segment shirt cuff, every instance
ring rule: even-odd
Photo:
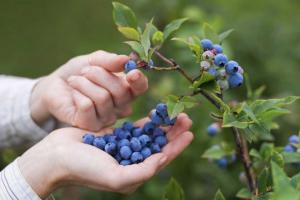
[[[31,187],[26,181],[21,173],[20,169],[19,169],[17,161],[19,159],[17,159],[10,164],[2,171],[1,170],[0,189],[0,195],[1,199],[24,200],[41,200],[39,196],[35,193]]]

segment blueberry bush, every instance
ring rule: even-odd
[[[298,100],[299,96],[290,96],[274,99],[260,99],[265,88],[260,86],[257,90],[252,89],[249,78],[251,74],[247,75],[247,66],[243,69],[239,63],[229,58],[223,48],[224,40],[233,32],[232,28],[218,35],[210,24],[204,23],[202,27],[202,34],[196,33],[185,38],[173,36],[182,26],[189,18],[181,18],[172,21],[163,28],[157,29],[154,17],[143,26],[139,26],[135,13],[127,6],[117,2],[113,2],[113,17],[118,29],[127,39],[126,43],[131,49],[130,60],[124,67],[125,73],[137,68],[150,73],[154,72],[158,76],[163,73],[177,73],[190,85],[180,94],[169,94],[162,100],[167,104],[169,118],[175,118],[179,113],[192,108],[201,112],[199,108],[203,99],[211,103],[213,109],[209,115],[214,122],[207,129],[208,136],[218,137],[220,133],[231,134],[234,146],[226,140],[221,140],[219,144],[215,144],[202,153],[202,157],[211,161],[212,165],[216,164],[220,167],[226,169],[230,165],[240,162],[243,166],[243,170],[240,174],[240,180],[245,183],[237,193],[236,198],[262,200],[272,199],[281,200],[300,200],[300,174],[286,174],[284,166],[289,165],[293,167],[298,167],[300,162],[299,143],[299,135],[295,134],[291,136],[285,147],[277,146],[273,131],[279,128],[277,118],[290,112],[286,107]],[[191,51],[189,60],[194,59],[193,67],[197,73],[190,74],[185,66],[180,64],[180,59],[170,58],[164,54],[163,47],[173,42],[182,43]],[[172,178],[167,186],[161,199],[178,200],[184,199],[184,192],[176,180]],[[243,85],[247,88],[247,98],[239,102],[234,99],[227,99],[226,92],[237,90]],[[224,194],[219,189],[215,194],[215,200],[225,200]],[[201,119],[193,119],[194,123]]]

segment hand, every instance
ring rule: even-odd
[[[41,198],[45,198],[50,193],[57,188],[63,185],[70,184],[82,185],[102,191],[107,191],[123,193],[127,194],[133,192],[142,184],[153,176],[173,160],[189,145],[193,138],[193,134],[188,131],[192,123],[190,119],[184,114],[180,114],[175,125],[167,130],[167,136],[169,143],[164,147],[162,152],[151,156],[141,163],[127,166],[121,166],[115,159],[105,152],[92,146],[82,143],[82,137],[86,132],[82,130],[74,128],[68,128],[57,130],[52,133],[40,142],[27,151],[19,158],[18,163],[20,169],[23,175],[32,188]],[[140,126],[150,119],[142,119],[135,124]],[[107,133],[107,130],[102,130],[101,133]]]
[[[32,117],[36,122],[40,124],[48,119],[51,115],[60,121],[86,130],[97,131],[104,127],[108,126],[114,123],[117,118],[121,118],[130,114],[132,110],[130,104],[135,97],[145,92],[148,86],[147,78],[138,70],[134,70],[126,75],[122,72],[124,68],[124,64],[128,61],[129,57],[124,55],[118,55],[102,51],[97,51],[90,54],[77,57],[72,59],[53,73],[41,79],[33,90],[30,105]]]

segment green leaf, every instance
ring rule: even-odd
[[[136,17],[133,11],[127,6],[118,2],[113,2],[113,17],[115,22],[117,26],[126,27],[131,27],[136,29],[137,27],[137,22]]]
[[[148,58],[146,60],[147,62],[151,59],[148,56],[150,48],[151,48],[151,36],[152,24],[152,20],[148,23],[147,23],[144,31],[142,35],[141,36],[141,43],[144,49],[145,56]]]
[[[274,144],[270,143],[263,143],[260,148],[260,154],[265,161],[269,161],[272,155],[273,155],[274,149]]]
[[[250,191],[248,190],[250,189],[245,188],[241,188],[243,189],[240,189],[236,195],[236,197],[244,199],[251,199],[251,195],[252,196]]]
[[[258,187],[259,193],[263,193],[267,192],[268,187],[272,185],[268,185],[270,184],[271,176],[270,169],[268,168],[264,168],[260,174],[259,173],[258,180]]]
[[[158,46],[162,44],[164,40],[164,33],[160,31],[156,31],[156,33],[155,31],[152,37],[152,41],[153,45]]]
[[[257,119],[250,106],[248,106],[245,102],[242,106],[242,109],[250,119],[257,123],[258,122]]]
[[[226,200],[224,196],[220,190],[218,190],[215,195],[214,200]]]
[[[271,135],[270,131],[264,124],[260,123],[256,124],[253,124],[249,125],[249,129],[259,137],[260,139],[265,140],[273,140],[273,136]]]
[[[188,42],[187,39],[175,37],[176,38],[172,38],[171,40],[178,41],[188,46],[189,48],[192,52],[196,58],[196,62],[199,63],[201,61],[201,57],[203,52],[203,50],[200,45],[200,42],[196,41],[198,40],[193,38],[191,41],[191,38]]]
[[[282,168],[284,167],[284,159],[282,155],[283,154],[281,154],[276,151],[274,151],[272,157],[271,156],[272,161],[273,161],[279,166]]]
[[[243,129],[247,128],[249,126],[249,122],[245,121],[245,122],[240,121],[233,113],[229,111],[225,111],[223,115],[223,123],[222,127],[234,127],[238,128]]]
[[[219,40],[221,44],[234,30],[235,29],[230,29],[226,31],[225,31],[220,34],[219,34],[218,38],[219,36]]]
[[[294,187],[298,190],[300,190],[300,173],[297,174],[291,178],[291,181],[290,181],[293,186]]]
[[[300,153],[296,152],[282,152],[282,153],[284,160],[285,163],[299,163],[300,161]]]
[[[168,106],[168,110],[169,116],[171,119],[175,117],[180,113],[184,111],[184,104],[182,102],[178,102],[174,104],[167,104]]]
[[[141,59],[146,60],[146,59],[143,46],[138,42],[136,41],[126,41],[125,43],[129,45],[132,49],[133,50],[138,54]]]
[[[195,106],[197,102],[196,99],[190,96],[185,96],[180,100],[184,105],[184,107],[189,108],[191,108]]]
[[[178,19],[171,22],[165,27],[163,32],[164,34],[163,33],[164,37],[164,41],[165,40],[173,33],[180,28],[181,25],[186,21],[187,21],[187,18],[180,18],[182,19]]]
[[[201,75],[199,80],[194,81],[194,82],[192,87],[196,89],[200,87],[205,83],[212,81],[216,80],[215,79],[215,77],[211,74],[207,72],[203,72]]]
[[[211,147],[204,152],[202,156],[204,158],[215,159],[219,159],[223,157],[224,156],[228,155],[228,152],[226,151],[222,148],[218,146],[213,146]]]
[[[262,159],[260,153],[255,149],[251,149],[249,154],[254,157],[260,160]]]
[[[118,27],[119,32],[121,32],[125,37],[129,39],[138,41],[140,40],[140,36],[139,32],[135,29],[130,27]]]
[[[204,23],[202,28],[203,32],[203,37],[211,40],[215,43],[219,43],[220,42],[219,37],[215,31],[213,29],[208,23]]]
[[[185,199],[184,194],[184,192],[182,188],[177,181],[173,178],[171,178],[166,188],[162,197],[162,200],[183,200]]]

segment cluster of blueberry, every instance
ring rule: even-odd
[[[202,55],[202,60],[200,64],[201,70],[206,71],[215,76],[218,83],[222,90],[227,90],[229,87],[232,88],[240,86],[243,84],[244,79],[242,74],[244,73],[243,68],[239,66],[239,64],[235,61],[231,60],[229,61],[226,55],[223,54],[223,50],[221,46],[217,44],[213,44],[211,40],[207,39],[203,39],[202,41],[201,39],[201,45],[204,51]]]
[[[124,69],[125,73],[131,72],[130,71],[138,68],[138,66],[145,67],[149,67],[154,66],[154,64],[153,60],[150,60],[149,63],[147,63],[143,61],[138,61],[137,59],[139,58],[134,58],[136,59],[131,59],[124,65]]]
[[[213,123],[207,127],[207,134],[212,137],[217,135],[217,132],[218,134],[221,130],[220,124],[216,122],[214,123]]]
[[[150,117],[152,121],[146,122],[142,128],[136,127],[130,122],[124,122],[122,127],[114,129],[113,133],[102,136],[95,136],[92,134],[88,133],[83,136],[83,142],[87,144],[92,145],[106,152],[112,156],[122,165],[127,165],[139,163],[143,161],[148,157],[155,153],[161,152],[161,149],[168,143],[164,130],[159,126],[171,126],[175,124],[176,118],[170,120],[167,110],[167,105],[161,103],[157,105],[155,110],[151,112]]]
[[[289,144],[288,144],[284,147],[284,151],[287,152],[296,152],[297,150],[297,146],[299,143],[299,136],[294,134],[295,135],[291,135],[288,140]]]

